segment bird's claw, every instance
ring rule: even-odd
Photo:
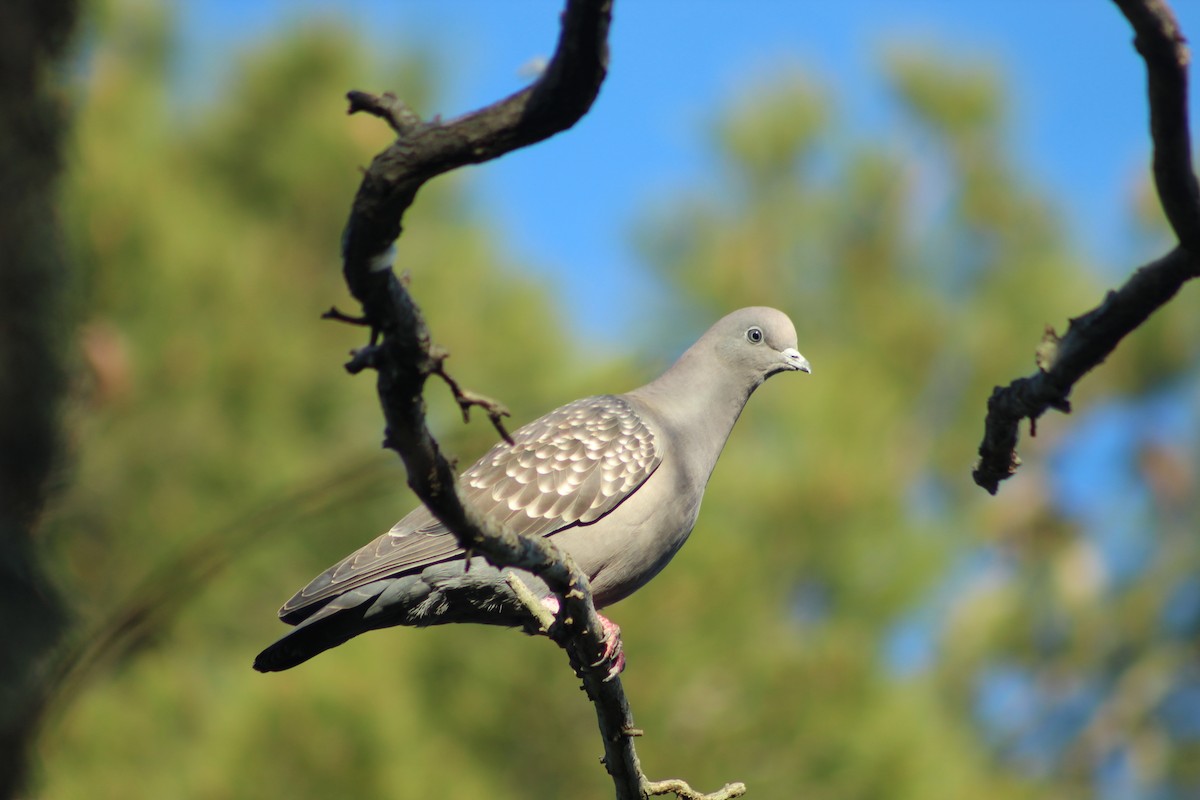
[[[604,650],[600,658],[588,667],[595,669],[603,669],[607,664],[605,682],[613,680],[624,670],[625,662],[620,626],[603,616],[598,614],[604,631],[602,640],[604,644]]]
[[[604,646],[604,650],[597,661],[588,665],[588,669],[597,670],[603,669],[606,673],[604,681],[608,682],[615,678],[624,670],[625,662],[620,626],[602,615],[597,614],[602,626],[603,632],[602,642]],[[557,618],[560,608],[560,603],[554,595],[542,599],[542,605],[553,615]]]

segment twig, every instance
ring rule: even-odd
[[[645,790],[648,796],[658,796],[673,793],[682,800],[729,800],[743,795],[747,792],[745,785],[739,782],[728,784],[717,792],[706,794],[695,791],[686,782],[677,779],[646,783]]]
[[[483,395],[462,388],[444,369],[444,360],[448,357],[448,353],[441,352],[433,354],[435,365],[432,371],[446,382],[461,410],[464,422],[469,422],[469,412],[471,407],[476,406],[481,408],[487,413],[492,424],[504,441],[511,445],[516,444],[503,424],[502,418],[511,416],[509,410],[500,402]]]
[[[338,310],[335,306],[331,306],[330,309],[322,314],[320,318],[337,321],[352,325],[365,326],[370,325],[366,317],[361,317],[348,315]]]
[[[555,616],[546,606],[542,604],[525,582],[517,574],[509,573],[506,577],[506,581],[518,599],[538,624],[540,632],[545,634],[549,633],[555,621]]]
[[[1032,427],[1048,408],[1070,413],[1069,395],[1076,382],[1110,355],[1122,339],[1176,294],[1183,284],[1200,274],[1200,187],[1192,166],[1187,100],[1187,68],[1190,57],[1173,14],[1164,0],[1114,0],[1135,30],[1135,43],[1147,66],[1151,134],[1154,145],[1154,175],[1160,202],[1181,245],[1165,256],[1138,269],[1120,289],[1109,292],[1102,304],[1071,322],[1067,333],[1050,348],[1039,348],[1038,372],[995,389],[989,401],[983,440],[979,449],[980,459],[973,473],[975,483],[994,495],[1001,481],[1013,475],[1020,461],[1016,453],[1020,421],[1029,418]]]
[[[352,114],[363,112],[384,119],[398,136],[405,136],[424,123],[417,114],[391,92],[386,92],[381,96],[359,91],[352,91],[347,94],[349,105],[347,113]]]

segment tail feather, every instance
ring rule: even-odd
[[[390,577],[353,589],[331,599],[257,656],[253,667],[262,673],[287,670],[366,631],[395,625],[424,626],[458,622],[482,623],[536,629],[532,618],[516,598],[500,570],[476,557],[468,571],[462,562],[445,562],[426,567],[421,573]],[[541,580],[525,574],[522,579],[536,593],[547,597],[550,591]]]
[[[326,650],[335,647],[364,632],[378,626],[367,623],[364,619],[388,583],[381,581],[357,589],[335,598],[282,637],[258,654],[252,667],[259,672],[283,671],[298,665]]]

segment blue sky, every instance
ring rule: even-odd
[[[749,79],[766,75],[781,63],[800,65],[829,86],[855,137],[878,136],[896,121],[878,70],[885,47],[909,42],[996,63],[1008,81],[1013,112],[1010,142],[1018,162],[1058,200],[1085,251],[1123,272],[1150,253],[1132,253],[1124,233],[1131,190],[1146,173],[1149,156],[1143,65],[1131,46],[1132,33],[1112,2],[1105,0],[840,0],[764,0],[738,3],[701,0],[616,0],[610,75],[592,112],[570,132],[470,171],[486,215],[507,235],[513,251],[555,287],[569,317],[586,340],[601,347],[624,343],[626,322],[647,306],[628,302],[650,286],[629,240],[631,223],[653,198],[712,181],[712,165],[702,127]],[[444,106],[422,112],[451,118],[523,87],[522,67],[553,52],[561,2],[461,0],[406,2],[306,0],[177,0],[186,81],[202,93],[225,78],[231,55],[301,19],[316,16],[339,20],[385,50],[419,45],[440,59]],[[1175,0],[1183,30],[1200,37],[1200,1]]]

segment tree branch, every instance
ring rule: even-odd
[[[973,473],[975,483],[995,495],[1000,482],[1013,475],[1021,460],[1015,455],[1021,419],[1030,418],[1032,428],[1049,407],[1069,414],[1069,395],[1076,382],[1113,352],[1121,340],[1176,294],[1184,283],[1200,274],[1200,188],[1192,165],[1187,96],[1187,69],[1190,57],[1174,15],[1164,0],[1114,0],[1135,31],[1135,46],[1147,64],[1151,135],[1154,143],[1153,171],[1159,199],[1181,245],[1165,256],[1138,269],[1119,290],[1109,292],[1102,304],[1071,322],[1066,335],[1059,340],[1050,329],[1039,350],[1038,372],[995,389],[989,400],[983,440],[979,449],[980,459]]]
[[[1151,134],[1154,144],[1153,170],[1157,189],[1165,214],[1182,245],[1192,253],[1200,253],[1200,190],[1193,167],[1188,117],[1187,73],[1190,57],[1186,42],[1170,8],[1164,0],[1114,0],[1135,30],[1135,47],[1147,63]]]
[[[368,112],[385,120],[399,137],[373,160],[360,185],[343,236],[343,274],[373,332],[370,344],[356,352],[348,367],[352,372],[371,367],[378,371],[378,389],[387,425],[384,444],[403,458],[410,486],[467,551],[479,553],[498,567],[515,566],[537,574],[562,598],[559,615],[548,634],[565,649],[595,708],[605,748],[604,762],[615,783],[617,800],[634,800],[674,791],[680,797],[702,798],[680,780],[653,784],[643,775],[631,741],[637,732],[620,682],[593,668],[605,652],[604,630],[593,605],[589,583],[570,557],[546,538],[523,538],[485,518],[463,502],[454,472],[426,425],[423,389],[427,377],[437,374],[447,380],[465,414],[472,404],[487,409],[503,438],[508,438],[499,422],[503,406],[462,389],[443,371],[444,351],[434,345],[420,310],[393,271],[394,243],[402,230],[401,219],[424,182],[462,165],[484,162],[569,128],[585,114],[596,97],[607,70],[611,0],[568,0],[556,53],[542,76],[531,86],[499,102],[449,122],[422,121],[393,96],[351,92],[349,113]],[[709,799],[735,797],[745,790],[738,783]]]

